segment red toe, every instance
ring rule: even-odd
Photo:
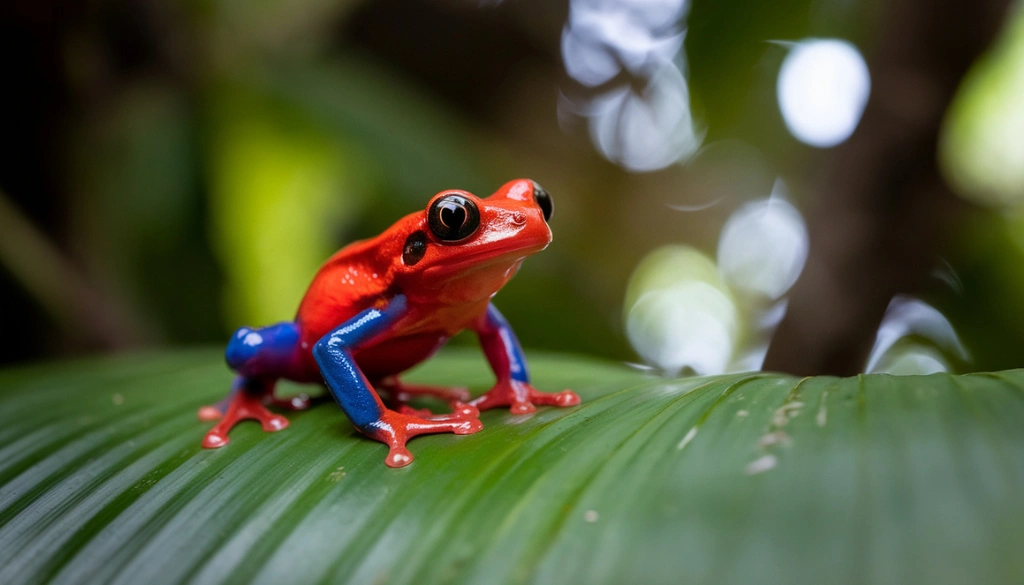
[[[208,449],[213,449],[221,447],[228,444],[229,440],[227,436],[215,431],[210,431],[205,436],[202,442],[202,447]]]
[[[285,417],[278,415],[273,415],[260,421],[264,431],[271,432],[281,431],[289,426],[289,422]]]
[[[197,416],[200,421],[208,421],[217,420],[223,417],[223,414],[220,410],[213,406],[202,406],[198,411]]]
[[[511,414],[519,415],[528,414],[536,412],[536,407],[532,403],[528,402],[520,402],[518,403],[514,403],[510,406],[509,410]]]
[[[458,425],[454,427],[452,432],[457,435],[463,435],[472,434],[482,430],[483,426],[482,422],[477,419],[473,418],[463,421]]]
[[[565,390],[555,395],[555,405],[561,407],[568,407],[580,405],[581,400],[578,394],[570,390]]]
[[[392,448],[385,461],[386,465],[392,468],[400,468],[410,464],[414,460],[411,452],[404,448]]]

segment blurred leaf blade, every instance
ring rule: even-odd
[[[226,84],[211,92],[211,181],[212,233],[228,279],[224,302],[231,323],[280,321],[280,307],[296,306],[316,269],[336,247],[335,236],[346,216],[354,215],[360,205],[359,193],[353,188],[344,148],[321,130],[304,113],[289,104],[270,99],[244,83]]]
[[[1024,565],[1014,553],[1024,541],[1019,493],[1024,483],[1024,373],[800,379],[768,374],[656,380],[605,362],[561,356],[532,356],[537,384],[547,388],[573,387],[584,396],[584,405],[568,411],[544,409],[526,420],[498,412],[484,413],[485,430],[471,437],[433,436],[414,440],[415,465],[396,471],[383,466],[384,446],[356,435],[333,404],[290,416],[293,425],[279,434],[263,434],[254,423],[235,429],[230,447],[210,452],[198,447],[206,426],[194,420],[196,406],[221,397],[230,377],[212,351],[125,357],[0,372],[0,581],[5,583],[68,582],[141,583],[415,582],[654,583],[906,583],[1009,582],[1024,575]],[[480,391],[491,379],[478,353],[454,351],[432,360],[412,377],[430,383],[465,383]]]

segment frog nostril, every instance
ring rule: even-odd
[[[512,222],[516,225],[524,225],[526,222],[526,216],[521,212],[517,211],[512,214]]]

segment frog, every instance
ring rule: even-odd
[[[211,449],[227,446],[231,429],[242,420],[257,420],[265,432],[281,431],[290,424],[287,418],[268,409],[268,405],[296,411],[309,408],[314,401],[304,394],[283,399],[274,394],[278,380],[323,385],[357,431],[388,446],[385,464],[393,468],[406,467],[414,458],[406,443],[415,436],[436,433],[473,434],[483,429],[479,412],[506,406],[513,415],[531,414],[540,406],[572,407],[581,402],[574,391],[542,392],[533,386],[522,346],[505,318],[491,300],[518,271],[526,258],[547,248],[553,239],[549,225],[554,207],[550,194],[532,179],[515,179],[484,199],[464,190],[447,189],[431,197],[425,209],[404,216],[376,237],[354,242],[338,250],[319,268],[301,301],[295,319],[262,327],[240,327],[225,346],[226,363],[235,374],[227,397],[215,405],[199,408],[199,419],[218,422],[206,433],[201,446]],[[464,387],[438,387],[404,383],[399,376],[430,358],[455,335],[463,331],[474,332],[496,380],[492,388],[474,399]],[[409,401],[425,395],[448,403],[451,412],[438,414],[410,406]]]

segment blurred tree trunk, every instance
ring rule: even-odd
[[[835,150],[822,177],[810,218],[810,254],[804,273],[791,294],[789,311],[776,333],[763,368],[801,375],[850,375],[862,371],[884,311],[894,294],[920,290],[937,260],[937,250],[946,237],[961,204],[941,178],[937,157],[938,142],[944,114],[964,75],[997,34],[1009,8],[1009,0],[977,0],[969,3],[951,0],[896,0],[882,4],[880,35],[868,62],[872,77],[872,91],[860,125],[852,138]]]

